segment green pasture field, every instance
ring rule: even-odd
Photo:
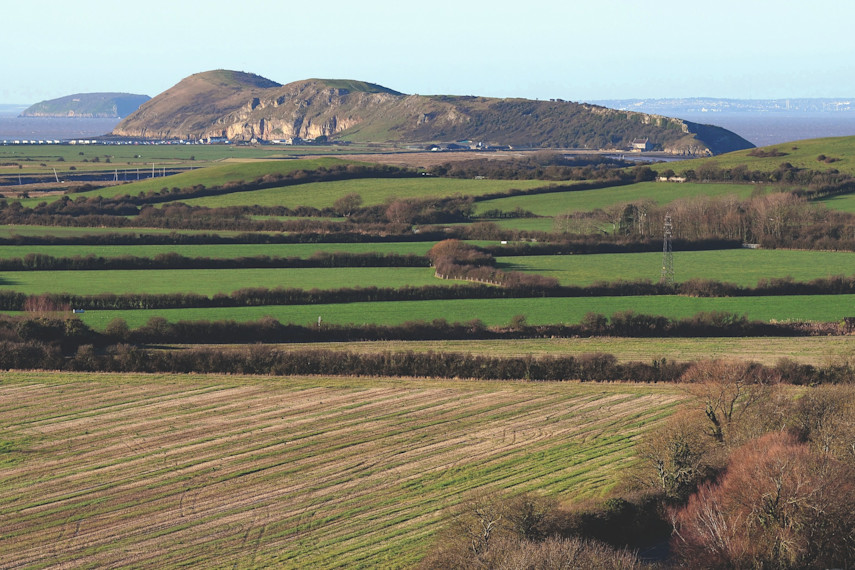
[[[841,172],[855,175],[855,136],[802,140],[761,147],[766,150],[777,149],[786,155],[762,158],[749,156],[751,150],[745,150],[724,154],[711,159],[695,159],[671,163],[654,164],[650,167],[659,172],[669,169],[679,173],[689,169],[698,169],[701,165],[712,163],[721,168],[732,168],[739,165],[746,165],[748,169],[769,172],[775,171],[783,162],[787,162],[798,168],[821,171],[835,169]],[[841,160],[829,163],[818,161],[817,158],[820,154]]]
[[[362,197],[364,206],[382,204],[393,198],[413,198],[444,197],[458,195],[472,196],[515,189],[527,189],[547,186],[553,183],[536,180],[482,180],[427,177],[382,179],[358,179],[324,182],[317,182],[285,187],[234,193],[183,200],[177,199],[189,205],[212,207],[212,208],[247,205],[296,207],[305,206],[320,208],[332,206],[335,201],[345,195],[356,193]]]
[[[183,161],[204,163],[217,161],[238,156],[248,158],[263,159],[281,150],[273,147],[240,147],[228,145],[87,145],[78,145],[62,144],[58,145],[14,145],[0,146],[0,158],[3,162],[16,161],[26,168],[44,163],[57,162],[57,166],[81,163],[84,159],[89,160],[99,156],[100,163],[83,162],[109,170],[121,165],[129,163],[142,166],[153,161]],[[113,163],[102,162],[109,157]]]
[[[844,194],[821,199],[816,202],[826,205],[830,210],[834,210],[851,213],[855,213],[855,194]]]
[[[34,253],[57,257],[71,257],[92,255],[98,257],[108,257],[131,256],[152,258],[159,254],[174,253],[187,257],[230,258],[262,256],[307,258],[318,252],[370,253],[407,255],[411,254],[423,256],[436,242],[402,242],[397,243],[263,244],[187,244],[165,245],[110,245],[100,246],[58,245],[32,245],[0,246],[0,259],[11,258],[21,258],[30,253]]]
[[[322,157],[310,159],[257,160],[226,162],[165,177],[158,176],[124,184],[109,186],[71,195],[72,199],[81,196],[90,197],[97,196],[110,197],[143,193],[176,187],[183,188],[201,184],[207,187],[224,184],[231,181],[243,180],[248,182],[268,174],[285,174],[301,169],[312,170],[322,167],[354,163],[330,157]],[[25,207],[31,207],[41,202],[53,202],[61,196],[55,195],[19,200]],[[151,163],[138,167],[141,175],[151,174]],[[108,170],[118,169],[120,178],[123,174],[119,164]],[[133,166],[133,176],[138,168]],[[164,163],[160,166],[170,166]],[[157,163],[154,170],[157,172]]]
[[[554,231],[554,220],[550,217],[540,217],[536,218],[520,218],[498,219],[486,219],[482,221],[494,223],[503,229],[510,230],[537,232],[544,232],[549,233]]]
[[[555,216],[562,213],[577,211],[592,211],[596,209],[604,209],[615,204],[641,200],[652,200],[658,204],[666,204],[682,198],[701,196],[719,197],[731,195],[735,195],[742,199],[747,198],[758,186],[750,184],[683,183],[644,182],[630,185],[587,190],[559,192],[529,196],[517,196],[484,201],[476,203],[476,214],[482,214],[486,211],[493,209],[508,211],[520,208],[542,216]]]
[[[242,160],[271,160],[316,155],[331,155],[358,152],[371,152],[370,148],[354,145],[348,147],[334,146],[300,146],[296,147],[270,146],[202,145],[74,145],[63,144],[59,145],[0,145],[0,163],[7,163],[11,166],[0,167],[0,173],[53,173],[54,167],[60,175],[73,166],[78,170],[87,170],[111,172],[118,168],[151,169],[152,162],[165,166],[189,166],[206,167],[223,161]],[[96,156],[100,161],[91,162]]]
[[[448,523],[453,508],[474,490],[545,493],[567,503],[586,498],[605,499],[636,461],[634,446],[640,435],[672,413],[686,396],[673,386],[659,385],[448,381],[444,380],[104,374],[5,372],[0,390],[3,455],[0,464],[0,520],[4,521],[0,565],[5,568],[76,565],[90,567],[412,568],[430,547],[434,535]]]
[[[577,324],[589,311],[610,316],[616,312],[625,311],[676,318],[690,317],[701,312],[720,311],[747,316],[750,320],[769,321],[799,320],[803,321],[836,322],[847,316],[852,316],[855,295],[804,295],[800,296],[772,296],[729,298],[699,298],[675,296],[493,299],[475,299],[424,301],[409,301],[223,308],[88,311],[80,317],[89,326],[102,331],[112,319],[122,318],[133,328],[143,325],[152,317],[163,317],[169,321],[232,320],[239,322],[253,321],[268,316],[285,323],[316,326],[319,315],[327,324],[381,324],[396,325],[409,321],[430,321],[441,318],[449,322],[466,322],[477,319],[489,326],[507,325],[515,315],[525,315],[529,324]]]
[[[157,234],[198,235],[202,234],[209,235],[234,236],[247,232],[224,230],[183,230],[152,228],[126,227],[81,227],[59,226],[15,225],[0,225],[0,238],[11,238],[17,236],[37,236],[76,237],[90,235],[117,234],[146,235]]]
[[[675,280],[680,282],[695,278],[707,279],[735,283],[742,286],[755,286],[760,279],[791,276],[797,281],[809,281],[816,278],[838,275],[855,276],[855,253],[793,250],[733,249],[723,250],[674,252]],[[563,285],[585,285],[598,281],[608,281],[648,279],[656,283],[661,276],[662,253],[651,252],[647,253],[508,257],[498,258],[500,268],[507,271],[523,271],[557,278]]]
[[[598,353],[612,354],[621,362],[649,362],[665,358],[670,361],[687,362],[709,359],[726,359],[758,362],[771,367],[784,357],[801,363],[821,366],[855,357],[855,336],[834,337],[792,337],[649,338],[594,337],[588,338],[555,338],[488,340],[385,341],[311,343],[279,345],[290,350],[308,349],[331,350],[370,354],[389,352],[413,352],[420,353],[435,352],[458,353],[496,357],[552,356],[579,355]]]
[[[432,268],[370,268],[239,269],[135,270],[51,271],[25,271],[0,273],[0,289],[9,289],[33,294],[48,293],[92,294],[105,293],[193,293],[210,296],[250,287],[314,289],[335,289],[345,287],[385,287],[398,288],[408,286],[437,285],[452,285],[460,281],[436,279]]]

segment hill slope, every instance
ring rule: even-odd
[[[469,140],[493,144],[541,147],[629,149],[634,139],[649,139],[653,149],[678,154],[714,154],[753,147],[750,142],[722,128],[691,123],[662,116],[608,109],[604,107],[556,100],[546,101],[476,97],[407,95],[378,85],[359,81],[312,79],[281,85],[252,74],[220,70],[194,74],[148,102],[117,126],[113,134],[119,136],[171,139],[194,139],[221,137],[241,141],[254,139],[268,140],[298,137],[311,139],[323,136],[355,141],[386,141],[415,142]]]
[[[94,118],[111,118],[126,117],[138,109],[140,105],[149,100],[150,96],[124,93],[81,93],[36,103],[22,112],[20,116],[29,117],[71,117]]]

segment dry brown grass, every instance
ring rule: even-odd
[[[480,487],[538,490],[567,498],[599,496],[618,480],[620,469],[632,462],[634,439],[648,426],[668,413],[682,396],[671,387],[655,386],[460,382],[423,380],[226,377],[151,375],[75,375],[55,373],[11,373],[0,383],[0,520],[0,567],[35,566],[83,566],[318,567],[408,566],[417,560],[461,494]]]
[[[308,343],[297,343],[278,345],[284,349],[294,350],[305,349],[337,350],[368,354],[388,352],[446,352],[478,355],[511,357],[576,356],[598,352],[612,354],[621,362],[648,362],[665,358],[671,361],[684,362],[713,359],[745,360],[773,366],[782,358],[788,358],[801,363],[822,366],[852,358],[855,353],[855,336],[815,337],[734,337],[712,338],[633,338],[611,337],[480,340],[390,341]]]

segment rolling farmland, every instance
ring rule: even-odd
[[[548,186],[544,181],[439,179],[431,177],[417,178],[348,180],[327,182],[318,182],[294,186],[228,194],[218,196],[180,200],[190,205],[212,207],[228,207],[250,203],[262,206],[277,206],[281,205],[289,207],[304,206],[320,208],[331,207],[336,199],[351,193],[360,194],[365,205],[373,205],[382,204],[394,198],[418,198],[452,196],[457,194],[474,196],[513,189],[527,189]]]
[[[175,165],[202,167],[168,178],[90,190],[75,195],[10,198],[0,208],[14,223],[0,227],[0,260],[29,259],[0,272],[3,311],[0,339],[9,350],[0,389],[0,567],[161,567],[408,568],[417,564],[468,492],[487,489],[546,494],[566,503],[613,498],[638,460],[634,446],[640,436],[678,409],[687,395],[674,384],[691,361],[719,358],[831,368],[842,379],[851,366],[854,336],[840,334],[855,300],[850,280],[839,278],[815,295],[784,287],[752,296],[664,286],[568,292],[570,286],[660,279],[662,228],[630,234],[640,214],[625,202],[643,200],[661,205],[727,195],[744,228],[760,218],[764,240],[804,228],[810,240],[826,239],[806,219],[837,219],[822,207],[782,200],[791,189],[757,184],[637,182],[653,172],[629,167],[616,174],[572,181],[605,188],[524,194],[557,182],[474,176],[452,178],[362,167],[333,157],[286,160],[266,149],[177,149]],[[696,251],[674,251],[675,282],[704,279],[750,287],[770,279],[803,287],[808,281],[855,274],[855,254],[847,241],[852,225],[825,225],[836,240],[819,251],[764,244],[769,249],[738,249],[738,239],[697,238]],[[611,357],[649,369],[648,384],[456,380],[500,364],[479,364],[478,356],[530,358],[572,356],[594,367]],[[480,368],[433,369],[455,380],[376,377],[321,376],[311,351],[339,365],[344,351],[388,359],[396,353],[453,353]],[[545,329],[538,326],[596,323],[594,313],[618,320],[632,313],[700,321],[677,332],[697,337],[656,338],[657,325],[632,329]],[[482,271],[439,280],[425,259],[383,262],[379,255],[422,256],[447,237],[460,240],[456,262]],[[318,376],[241,376],[244,371],[278,371],[265,347],[242,342],[281,343],[276,349]],[[263,268],[252,257],[300,258],[334,252],[347,253],[321,267]],[[805,336],[704,338],[711,321],[737,322],[718,334],[740,334],[739,317],[769,323],[749,334]],[[554,232],[553,217],[570,212],[589,223],[587,236]],[[83,168],[105,168],[62,149],[61,159],[20,169],[38,171],[73,162]],[[322,182],[275,176],[315,168],[338,169]],[[235,375],[118,373],[114,370],[231,370]],[[787,158],[812,167],[818,147],[808,141]],[[141,168],[154,148],[111,157]],[[64,294],[100,297],[74,315]],[[358,194],[363,202],[352,210],[331,208],[347,194]],[[86,256],[125,261],[114,269],[84,264]],[[360,325],[345,342],[332,343],[339,325]],[[246,356],[253,368],[213,367]],[[548,254],[557,251],[644,251],[640,253]],[[131,367],[180,354],[161,368]],[[164,322],[193,321],[173,334]],[[532,378],[520,366],[503,378]],[[287,324],[311,327],[274,335]],[[842,155],[848,146],[835,141],[828,149]],[[499,273],[513,274],[517,284],[500,281]],[[127,193],[124,205],[106,197]],[[626,366],[614,378],[635,377]]]
[[[480,213],[491,209],[512,210],[517,207],[530,211],[537,215],[550,216],[569,211],[589,211],[599,208],[606,208],[615,204],[637,200],[648,199],[660,204],[665,204],[681,198],[700,196],[720,197],[733,195],[742,198],[749,196],[757,187],[749,184],[669,184],[653,182],[645,182],[626,186],[602,189],[559,192],[534,196],[519,196],[482,201],[478,205],[476,211]]]

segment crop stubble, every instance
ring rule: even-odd
[[[681,396],[669,387],[339,379],[272,379],[190,376],[147,376],[18,374],[0,387],[1,438],[17,444],[0,465],[0,526],[0,565],[167,565],[203,563],[207,566],[370,566],[412,563],[425,549],[432,534],[465,491],[484,486],[520,490],[539,489],[566,497],[596,496],[616,482],[616,470],[632,461],[632,440],[646,425],[668,413]]]

